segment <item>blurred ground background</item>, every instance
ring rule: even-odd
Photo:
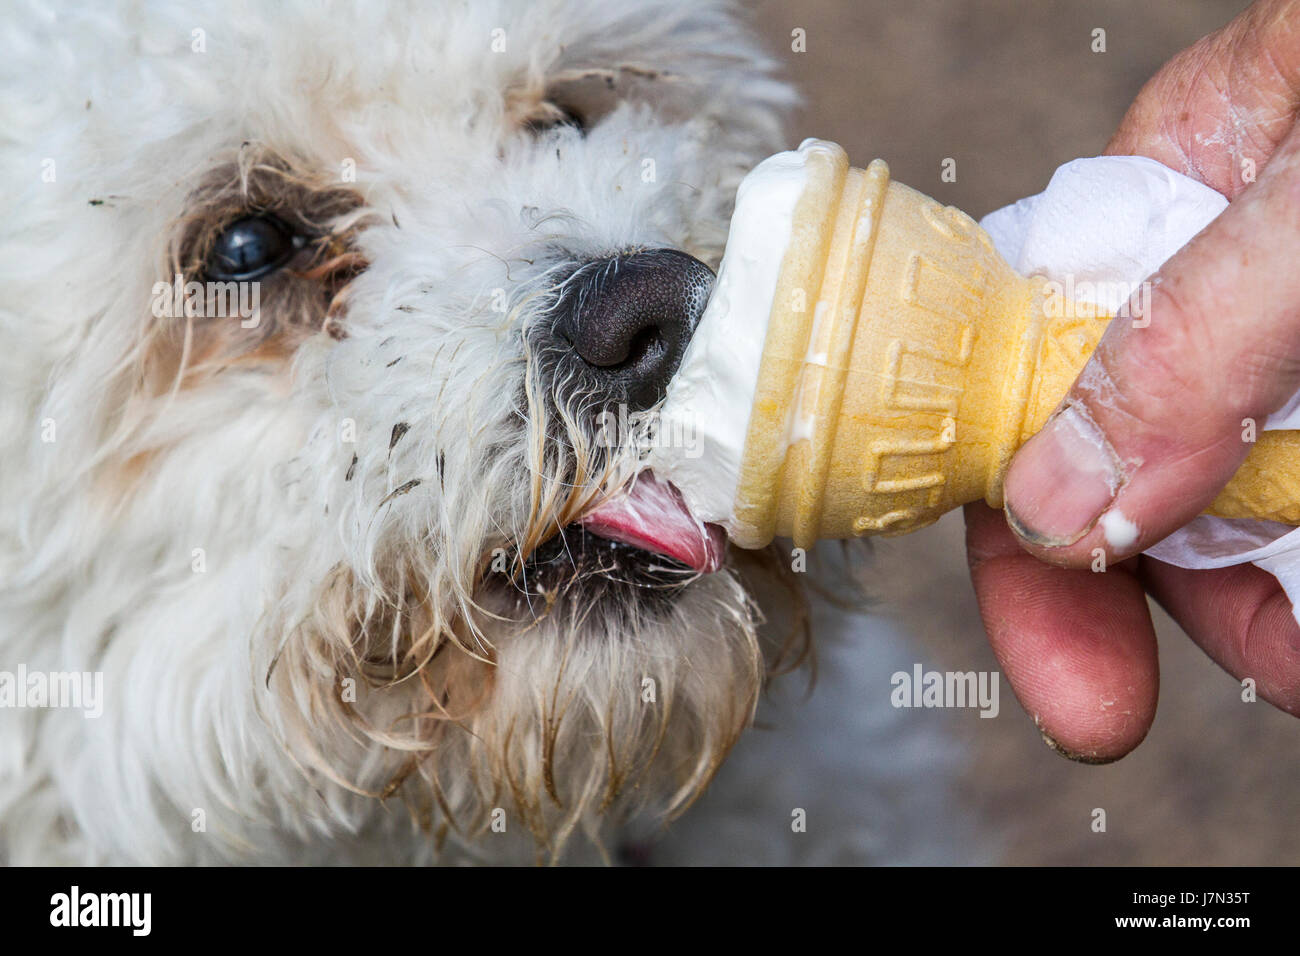
[[[790,128],[790,145],[812,135],[839,141],[858,166],[879,155],[888,160],[894,177],[976,216],[1043,188],[1057,164],[1101,151],[1136,92],[1168,57],[1229,20],[1248,4],[1237,0],[986,0],[761,0],[753,5],[758,28],[806,99]],[[1243,704],[1236,681],[1219,670],[1166,618],[1161,627],[1162,692],[1155,728],[1139,750],[1113,766],[1077,766],[1049,752],[1003,681],[1001,716],[981,721],[974,711],[942,712],[948,730],[957,737],[971,762],[955,786],[955,803],[978,811],[1002,861],[1024,864],[1294,864],[1300,861],[1300,723],[1263,703]],[[881,600],[881,612],[899,615],[927,669],[984,670],[997,668],[982,633],[964,562],[961,519],[953,515],[931,530],[878,544],[868,584]],[[1095,806],[1108,811],[1107,833],[1095,835],[1088,826]],[[957,160],[957,182],[942,183],[940,163],[947,156]],[[792,54],[790,35],[796,26],[806,30],[807,52]],[[1107,52],[1092,53],[1092,30],[1105,28]]]

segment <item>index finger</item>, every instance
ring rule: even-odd
[[[1286,136],[1300,107],[1300,3],[1295,0],[1264,0],[1253,5],[1227,25],[1175,56],[1143,87],[1105,150],[1106,154],[1147,156],[1206,184],[1232,200],[1243,191]]]

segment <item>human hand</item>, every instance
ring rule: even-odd
[[[1158,689],[1157,643],[1144,595],[1149,591],[1213,659],[1235,676],[1254,678],[1260,696],[1300,716],[1300,632],[1285,594],[1274,576],[1250,564],[1209,571],[1187,571],[1138,554],[1204,511],[1246,456],[1242,419],[1262,421],[1300,388],[1300,125],[1300,1],[1262,0],[1224,28],[1175,57],[1142,89],[1106,152],[1147,156],[1210,185],[1233,201],[1229,208],[1153,276],[1148,324],[1114,320],[1056,416],[1017,454],[1006,477],[1006,519],[980,502],[966,507],[968,557],[986,631],[1008,679],[1050,744],[1072,758],[1094,763],[1118,759],[1142,741],[1154,718]],[[1106,549],[1107,573],[1090,571],[1097,547]]]

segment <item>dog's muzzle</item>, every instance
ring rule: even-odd
[[[559,284],[549,311],[530,331],[533,360],[554,405],[563,409],[565,426],[590,428],[586,447],[595,451],[581,465],[573,481],[601,480],[602,452],[630,437],[632,443],[621,451],[635,450],[640,432],[624,432],[624,413],[643,413],[663,399],[705,309],[715,276],[705,263],[672,248],[635,251],[582,263]],[[676,489],[643,470],[631,483],[598,500],[529,558],[529,571],[535,584],[598,578],[606,590],[617,584],[668,595],[697,575],[719,570],[725,548],[725,532],[694,519]],[[547,436],[563,447],[568,437],[559,433]]]
[[[632,411],[642,411],[655,405],[664,395],[703,312],[714,279],[708,266],[684,252],[669,249],[654,249],[592,261],[581,266],[565,284],[553,313],[552,333],[556,344],[567,354],[561,358],[582,381],[584,392],[607,406],[624,404]]]

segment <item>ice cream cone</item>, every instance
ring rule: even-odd
[[[804,547],[819,539],[909,532],[930,523],[951,509],[979,499],[1001,508],[1004,473],[1014,452],[1047,421],[1092,352],[1111,317],[1088,305],[1051,298],[1042,279],[1021,277],[999,256],[987,234],[969,217],[889,178],[887,165],[878,159],[865,170],[850,167],[843,150],[822,144],[807,155],[807,182],[793,215],[790,240],[780,267],[741,464],[730,537],[742,547],[760,547],[779,534]],[[1265,432],[1209,513],[1230,517],[1255,517],[1300,525],[1300,432]]]

